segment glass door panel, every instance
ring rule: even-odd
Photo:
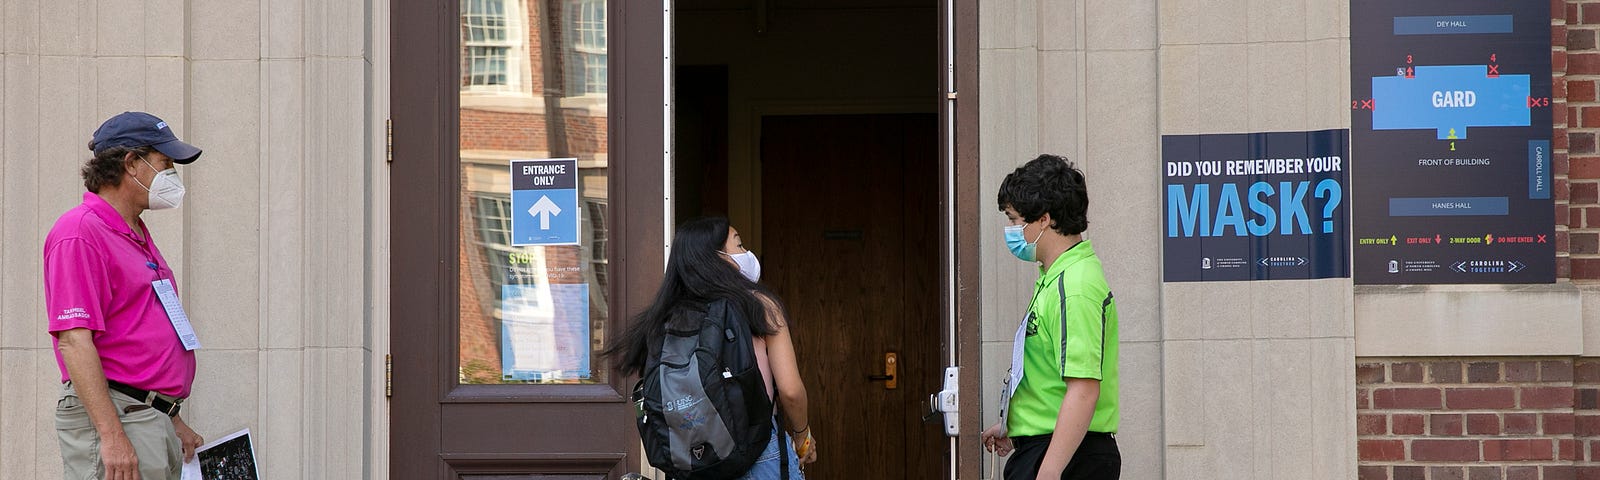
[[[458,376],[460,384],[604,384],[607,369],[596,356],[606,338],[609,315],[607,279],[608,253],[607,25],[605,0],[460,0],[460,160],[459,343]]]

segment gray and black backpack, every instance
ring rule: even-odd
[[[742,312],[725,300],[717,300],[701,308],[675,307],[665,328],[666,334],[650,341],[648,360],[633,394],[637,416],[636,422],[649,463],[675,480],[716,480],[737,478],[748,471],[765,449],[773,433],[774,404],[767,394],[752,343],[752,334]]]

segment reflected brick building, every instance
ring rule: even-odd
[[[462,0],[462,23],[460,136],[462,195],[460,203],[459,294],[461,317],[461,376],[463,383],[497,383],[530,379],[507,380],[503,368],[510,365],[505,333],[508,306],[529,306],[536,312],[535,329],[519,334],[539,357],[537,364],[573,366],[599,349],[604,338],[602,326],[608,314],[605,296],[607,127],[605,2],[580,0]],[[580,212],[580,246],[515,247],[510,242],[511,222],[524,212],[511,211],[509,159],[577,158]],[[587,333],[571,313],[582,309],[587,302]],[[551,379],[542,377],[537,381],[578,382],[568,370]],[[591,348],[574,348],[572,336],[586,333]],[[588,285],[588,298],[574,298],[574,285]],[[505,292],[532,292],[507,304]],[[533,261],[514,265],[512,253]]]

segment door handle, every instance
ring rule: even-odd
[[[884,355],[884,373],[870,375],[866,376],[869,381],[885,381],[884,388],[890,390],[897,389],[897,373],[898,355],[894,352],[886,352]]]

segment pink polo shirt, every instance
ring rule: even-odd
[[[177,284],[172,272],[151,239],[139,240],[113,206],[93,192],[85,192],[82,203],[60,216],[44,243],[44,291],[51,334],[75,328],[92,329],[106,378],[135,387],[181,398],[189,396],[196,369],[195,354],[184,349],[151,283],[161,277]],[[63,382],[70,379],[56,340],[56,357]],[[140,229],[148,232],[141,219]]]

